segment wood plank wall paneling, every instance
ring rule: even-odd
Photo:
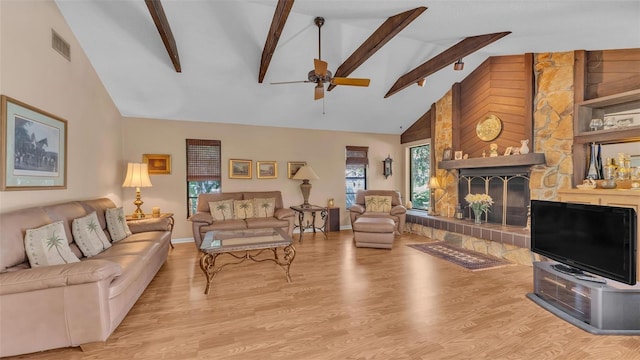
[[[640,49],[625,49],[621,50],[586,51],[586,81],[585,100],[612,95],[623,92],[640,88]]]
[[[425,140],[431,138],[432,134],[430,109],[420,117],[420,118],[401,134],[401,144],[407,143],[420,140]]]
[[[471,157],[481,157],[484,149],[488,156],[490,143],[494,142],[498,144],[501,155],[508,146],[518,147],[521,139],[531,139],[532,117],[531,111],[532,93],[531,88],[533,79],[531,54],[520,55],[495,57],[489,58],[461,82],[460,101],[460,149],[453,150],[462,150]],[[485,142],[479,139],[476,134],[476,127],[479,121],[492,114],[497,116],[502,120],[503,129],[498,138],[491,142]]]
[[[480,157],[483,149],[488,152],[489,143],[478,140],[475,131],[477,123],[487,115],[493,114],[501,118],[503,122],[503,131],[496,141],[502,154],[507,146],[519,146],[521,139],[531,139],[532,135],[533,68],[533,58],[532,54],[492,57],[488,59],[479,66],[460,83],[455,84],[452,114],[453,118],[453,140],[454,150],[462,150],[471,157]],[[433,136],[434,130],[429,122],[429,110],[401,135],[401,143],[406,143],[418,140],[425,140]]]

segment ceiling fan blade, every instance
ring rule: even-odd
[[[318,100],[324,98],[324,87],[321,81],[316,86],[314,92],[314,100]]]
[[[328,63],[324,61],[318,59],[314,59],[314,68],[315,74],[319,77],[325,77],[327,74]]]
[[[331,80],[331,84],[340,85],[357,86],[368,87],[370,83],[370,79],[362,78],[352,78],[336,77]]]
[[[309,83],[312,81],[305,80],[303,81],[294,81],[278,82],[272,82],[269,84],[284,84],[301,83]]]

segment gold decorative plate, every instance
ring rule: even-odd
[[[478,138],[484,141],[491,141],[497,138],[500,133],[502,129],[502,122],[497,116],[493,115],[488,115],[487,117],[479,122],[476,127],[476,131]]]

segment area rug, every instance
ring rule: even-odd
[[[415,244],[408,244],[407,246],[423,252],[448,261],[472,271],[484,270],[506,266],[514,264],[511,262],[488,255],[486,255],[473,251],[452,246],[445,243],[445,242],[440,241],[436,242]]]

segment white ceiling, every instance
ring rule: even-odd
[[[450,89],[453,83],[460,81],[490,56],[543,52],[640,48],[640,1],[584,1],[571,0],[537,1],[514,0],[434,1],[296,0],[262,84],[257,81],[261,55],[277,0],[162,0],[163,6],[177,43],[183,73],[176,73],[143,0],[56,0],[57,4],[123,116],[394,134],[401,134]],[[340,86],[326,93],[325,101],[313,101],[313,84],[270,85],[272,81],[305,80],[318,50],[318,31],[312,20],[317,16],[325,16],[326,22],[322,29],[322,58],[333,72],[388,17],[419,6],[429,7],[426,11],[349,76],[371,78],[371,85],[367,88]],[[466,37],[504,31],[512,33],[464,59],[464,71],[455,71],[449,66],[428,77],[425,87],[411,86],[388,98],[383,97],[398,78]]]

